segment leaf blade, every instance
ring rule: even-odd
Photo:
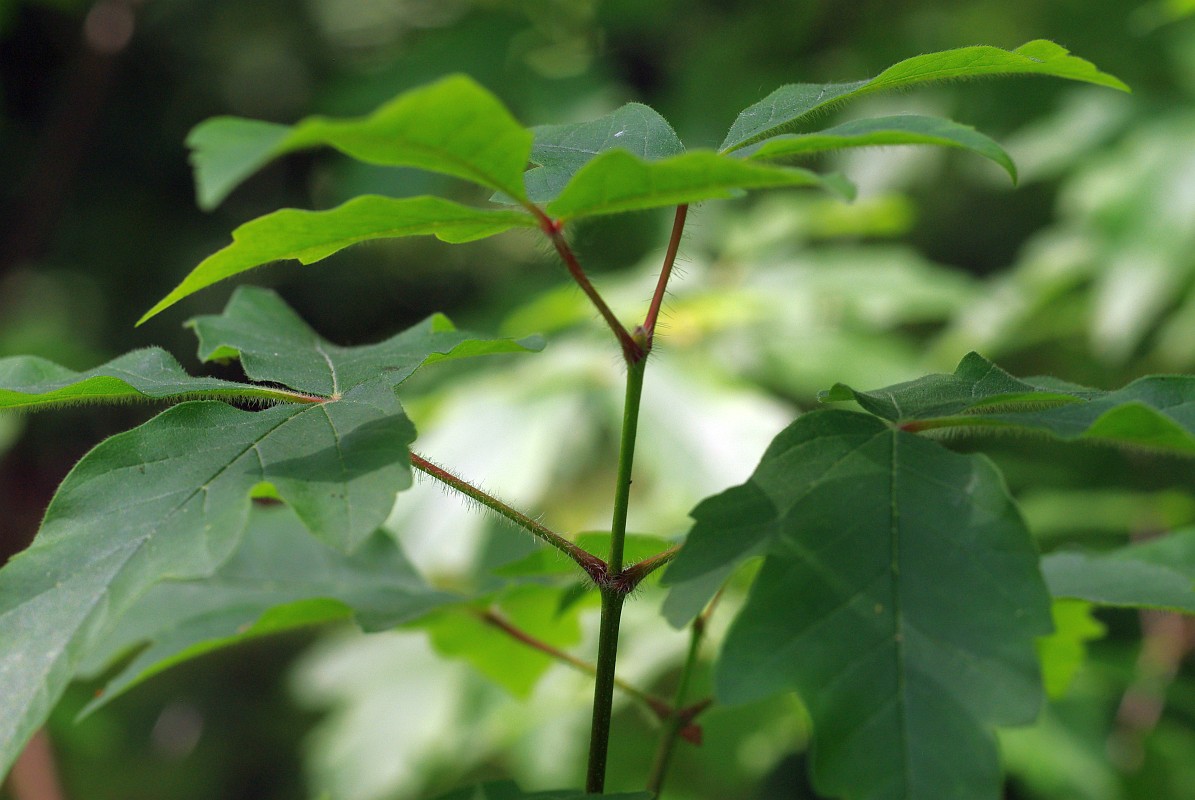
[[[1052,594],[1057,597],[1076,599],[1107,606],[1157,609],[1195,614],[1195,529],[1185,529],[1144,542],[1101,553],[1073,550],[1058,551],[1043,557],[1043,571]]]

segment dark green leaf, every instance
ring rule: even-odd
[[[90,655],[84,673],[96,673],[138,645],[148,644],[108,682],[101,696],[88,706],[88,713],[162,670],[203,653],[281,631],[351,618],[368,630],[384,629],[409,621],[456,597],[431,590],[415,571],[391,537],[377,531],[350,556],[325,546],[310,535],[288,509],[278,508],[251,511],[247,532],[234,554],[210,577],[184,581],[170,579],[152,588],[102,637],[100,650]]]
[[[188,375],[170,354],[159,348],[148,348],[127,353],[102,366],[82,372],[76,372],[44,359],[30,356],[19,356],[0,359],[0,408],[38,408],[92,402],[125,402],[131,400],[180,400],[204,398],[220,398],[293,402],[305,399],[283,389]]]
[[[283,209],[243,224],[233,231],[233,243],[205,259],[172,291],[141,317],[139,325],[182,299],[212,284],[270,262],[294,258],[303,264],[315,263],[351,245],[369,240],[431,234],[446,242],[465,242],[487,237],[517,227],[534,227],[535,219],[523,211],[475,209],[436,197],[392,198],[363,195],[327,211]]]
[[[791,84],[782,87],[740,113],[719,149],[732,151],[773,135],[791,130],[817,112],[866,94],[934,82],[987,76],[1038,74],[1091,83],[1128,91],[1128,87],[1116,78],[1098,70],[1089,62],[1069,54],[1065,48],[1046,40],[1034,40],[1011,51],[989,46],[973,46],[917,56],[897,63],[871,79],[847,83],[815,84]]]
[[[1163,609],[1195,614],[1195,529],[1187,529],[1137,544],[1106,552],[1062,551],[1052,553],[1043,558],[1042,567],[1051,592],[1055,597],[1076,598],[1103,605]]]
[[[690,540],[665,578],[673,584],[757,551],[766,556],[745,606],[730,629],[716,668],[716,691],[723,700],[738,704],[792,688],[800,693],[814,722],[812,766],[817,788],[832,797],[913,799],[961,796],[996,799],[1002,782],[991,727],[1032,721],[1042,696],[1034,639],[1050,631],[1049,599],[1039,572],[1035,548],[994,466],[982,456],[960,455],[866,415],[831,410],[806,414],[776,438],[748,483],[698,505]]]
[[[682,154],[685,148],[667,121],[650,107],[636,103],[630,103],[598,119],[581,123],[543,126],[532,129],[535,138],[530,160],[538,166],[525,173],[527,195],[533,202],[542,203],[555,199],[574,174],[597,155],[612,149],[626,150],[646,161],[654,161]]]
[[[276,406],[252,413],[214,401],[190,402],[173,407],[139,427],[101,442],[76,465],[56,492],[35,542],[0,571],[0,685],[0,772],[5,771],[30,735],[39,727],[104,630],[155,584],[166,579],[186,580],[210,576],[235,549],[245,527],[251,494],[269,492],[284,498],[311,531],[338,548],[351,549],[361,544],[386,518],[399,491],[411,483],[407,446],[415,433],[387,385],[362,385],[336,402]]]
[[[964,149],[989,159],[1004,168],[1015,182],[1017,177],[1016,168],[1012,160],[999,144],[972,128],[946,119],[915,115],[902,115],[855,120],[814,133],[800,134],[783,134],[763,140],[737,151],[738,156],[758,160],[776,160],[807,156],[838,149],[891,145],[932,145]]]
[[[324,397],[336,397],[374,378],[395,387],[422,365],[457,358],[497,353],[524,352],[543,346],[538,337],[519,341],[507,339],[485,339],[457,330],[446,317],[437,315],[377,344],[342,348],[320,337],[274,291],[246,286],[237,288],[222,314],[197,317],[188,323],[199,337],[199,357],[206,362],[239,358],[246,374],[254,380],[274,382]]]
[[[853,186],[839,175],[824,176],[799,168],[766,165],[708,151],[693,151],[659,161],[646,161],[621,150],[612,150],[595,157],[575,174],[556,199],[547,205],[547,213],[562,219],[617,213],[735,196],[740,190],[806,186],[818,186],[845,198],[853,197]]]
[[[517,123],[498,99],[467,76],[456,75],[401,94],[366,117],[341,121],[315,116],[289,127],[230,117],[215,118],[202,123],[191,134],[187,141],[192,150],[199,204],[207,210],[216,206],[242,181],[272,159],[292,151],[329,145],[359,160],[378,165],[415,167],[462,178],[519,199],[524,198],[522,174],[530,152],[532,134]]]
[[[1116,391],[1108,392],[1070,385],[1048,378],[1017,379],[973,352],[966,356],[952,375],[937,374],[873,391],[858,391],[839,384],[823,395],[824,401],[855,400],[868,411],[914,431],[942,428],[999,428],[1043,432],[1063,440],[1090,440],[1183,454],[1195,454],[1195,376],[1156,376],[1141,378]]]

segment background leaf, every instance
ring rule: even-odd
[[[962,360],[953,375],[936,374],[882,389],[861,392],[839,384],[822,396],[827,401],[854,399],[868,411],[912,430],[960,427],[996,427],[1042,432],[1063,440],[1092,440],[1189,455],[1195,453],[1195,376],[1155,376],[1141,378],[1114,392],[1099,391],[1042,378],[1018,380],[974,352]]]
[[[436,800],[581,800],[598,795],[589,795],[580,790],[563,790],[525,793],[512,781],[499,781],[457,790],[436,798]],[[644,792],[637,793],[621,793],[600,795],[611,800],[652,800],[652,794]]]
[[[853,120],[815,133],[799,134],[783,134],[765,139],[736,151],[739,156],[757,160],[775,160],[806,156],[837,149],[893,145],[932,145],[964,149],[982,156],[1000,165],[1015,182],[1017,178],[1016,168],[1011,158],[998,143],[969,126],[941,118],[909,114]]]
[[[217,379],[189,376],[169,353],[159,348],[147,348],[122,355],[102,366],[82,372],[75,372],[45,359],[31,356],[18,356],[0,359],[0,408],[19,408],[30,409],[91,402],[123,402],[131,400],[181,400],[201,398],[221,398],[295,402],[304,399],[282,389]]]
[[[251,511],[246,533],[231,557],[212,576],[188,581],[168,580],[153,587],[103,635],[99,648],[91,654],[82,672],[93,675],[139,645],[148,645],[106,682],[103,692],[84,712],[90,713],[163,669],[214,650],[282,631],[352,618],[366,630],[380,630],[407,622],[446,602],[457,602],[457,597],[433,590],[419,577],[392,538],[378,531],[350,555],[317,542],[287,508],[255,508]]]
[[[1002,782],[991,727],[1030,722],[1039,710],[1041,689],[1034,638],[1050,631],[1049,604],[1032,542],[994,466],[983,457],[959,455],[865,415],[836,411],[805,414],[776,438],[748,483],[698,506],[691,538],[696,559],[704,565],[718,551],[764,550],[766,559],[744,608],[732,624],[715,669],[717,695],[728,703],[746,702],[788,689],[797,689],[814,721],[812,768],[816,785],[826,794],[859,798],[916,798],[957,796],[964,786],[968,797],[998,797]],[[671,583],[686,574],[687,544],[667,577]],[[738,519],[731,532],[718,523]]]
[[[998,75],[1040,74],[1096,84],[1128,91],[1128,87],[1115,77],[1099,71],[1088,61],[1070,55],[1065,48],[1045,40],[1034,40],[1011,51],[989,46],[967,47],[917,56],[897,63],[871,79],[847,83],[813,84],[790,84],[782,87],[740,113],[720,147],[721,151],[732,151],[764,138],[792,128],[819,111],[869,93],[939,81]]]
[[[612,149],[625,150],[646,161],[654,161],[682,154],[685,148],[668,122],[650,107],[637,103],[630,103],[597,119],[580,123],[541,126],[531,129],[535,137],[530,160],[537,166],[524,173],[527,195],[533,202],[542,203],[555,199],[574,174],[597,155]]]
[[[380,343],[350,347],[337,346],[320,336],[273,291],[244,285],[236,290],[221,314],[200,316],[187,322],[199,338],[199,357],[205,361],[239,359],[246,374],[254,380],[279,383],[325,397],[334,397],[376,378],[390,386],[397,386],[422,365],[462,357],[511,352],[526,352],[542,347],[542,340],[532,337],[518,341],[510,339],[487,339],[457,330],[447,318],[436,315]]]
[[[1076,598],[1102,605],[1163,609],[1195,614],[1195,529],[1186,529],[1128,546],[1105,552],[1092,552],[1065,550],[1052,553],[1043,558],[1042,568],[1051,592],[1055,597]]]
[[[191,271],[179,285],[141,317],[139,325],[182,299],[206,287],[232,276],[273,261],[295,259],[305,265],[317,262],[353,244],[376,239],[431,234],[444,241],[456,243],[480,239],[517,227],[533,227],[537,223],[530,215],[519,211],[475,209],[436,197],[391,198],[363,195],[328,211],[282,209],[241,225],[233,231],[233,243],[205,259]]]
[[[410,166],[459,177],[519,199],[524,197],[522,177],[533,135],[516,122],[499,100],[467,76],[455,75],[401,94],[368,116],[340,121],[319,116],[307,118],[291,128],[229,117],[210,119],[193,130],[189,138],[200,206],[208,210],[219,204],[235,186],[272,159],[289,152],[320,146],[331,146],[360,161],[387,166]]]
[[[660,161],[645,161],[621,150],[613,150],[597,156],[577,172],[546,210],[552,216],[565,219],[624,212],[735,196],[739,190],[805,186],[818,186],[845,198],[853,197],[853,187],[839,175],[822,176],[803,169],[754,163],[707,151],[694,151]]]

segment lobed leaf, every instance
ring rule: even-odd
[[[81,372],[75,372],[45,359],[29,356],[19,356],[0,359],[0,409],[31,409],[89,402],[121,402],[135,400],[182,400],[204,398],[297,402],[313,400],[279,388],[188,375],[170,354],[159,348],[148,348],[127,353],[97,368]]]
[[[756,163],[708,151],[695,151],[658,161],[646,161],[621,150],[612,150],[597,156],[576,172],[557,198],[547,205],[546,210],[552,216],[563,219],[625,212],[735,196],[740,190],[805,186],[821,187],[847,199],[853,196],[853,186],[839,175],[824,176],[802,169]]]
[[[244,285],[236,290],[221,314],[201,316],[187,322],[199,338],[199,358],[205,361],[239,359],[246,374],[253,380],[274,382],[324,397],[334,398],[373,379],[395,387],[422,365],[457,358],[509,352],[526,352],[543,347],[538,337],[517,341],[509,339],[487,339],[457,330],[444,316],[436,315],[382,342],[376,344],[350,347],[337,346],[320,336],[273,291]]]
[[[325,211],[282,209],[241,225],[233,231],[233,243],[205,259],[172,291],[141,317],[137,324],[141,324],[182,299],[217,282],[273,261],[295,259],[305,265],[317,262],[352,245],[370,240],[418,235],[434,235],[445,242],[460,243],[487,237],[517,227],[534,227],[535,219],[523,211],[475,209],[436,197],[392,198],[368,195],[355,198],[333,209]]]
[[[727,702],[742,703],[794,688],[803,697],[813,722],[812,771],[817,790],[828,795],[858,798],[999,797],[1002,781],[991,727],[1027,723],[1035,717],[1043,694],[1034,639],[1050,631],[1050,608],[1034,545],[994,466],[982,456],[961,455],[863,414],[835,410],[806,413],[775,439],[748,483],[702,502],[694,511],[695,524],[686,545],[663,579],[668,585],[701,579],[724,563],[763,553],[764,563],[743,609],[732,624],[715,669],[716,693]]]
[[[524,199],[522,174],[531,148],[532,134],[519,124],[497,98],[466,75],[454,75],[401,94],[366,117],[338,120],[317,116],[303,120],[292,127],[230,117],[218,117],[199,124],[189,136],[199,204],[204,209],[214,208],[242,181],[272,159],[297,150],[329,145],[358,160],[377,165],[414,167],[462,178],[519,199]]]
[[[396,493],[411,484],[407,447],[415,432],[388,386],[366,383],[336,402],[277,406],[249,413],[215,401],[188,402],[171,408],[137,428],[105,440],[86,455],[66,477],[51,502],[35,542],[0,571],[0,686],[0,773],[7,769],[109,626],[159,581],[196,579],[211,575],[235,550],[246,525],[251,495],[268,491],[284,499],[313,533],[339,549],[351,550],[365,541],[390,513]]]
[[[963,427],[993,427],[1042,433],[1064,440],[1089,440],[1195,456],[1195,376],[1155,376],[1141,378],[1116,391],[1104,391],[1066,384],[1049,378],[1017,379],[976,353],[967,354],[952,375],[937,374],[865,393],[840,384],[821,396],[826,401],[855,400],[868,411],[911,430]]]
[[[846,83],[812,84],[791,84],[781,87],[739,114],[719,149],[726,152],[733,151],[768,137],[791,130],[818,112],[870,93],[941,81],[991,76],[1038,74],[1085,82],[1128,91],[1128,87],[1114,76],[1101,72],[1088,61],[1071,55],[1064,47],[1045,40],[1033,40],[1011,51],[989,46],[974,46],[921,55],[899,62],[870,79]]]
[[[574,174],[598,155],[613,149],[625,150],[646,161],[655,161],[682,154],[686,150],[669,123],[649,106],[632,102],[600,118],[580,123],[533,127],[534,140],[530,160],[537,166],[527,171],[524,176],[528,199],[539,204],[555,199]]]
[[[380,630],[407,622],[458,598],[431,589],[416,572],[392,538],[376,531],[351,555],[332,549],[313,538],[288,509],[252,509],[245,535],[230,558],[209,577],[162,582],[150,589],[103,635],[99,649],[89,655],[83,671],[94,675],[141,644],[149,644],[107,681],[104,691],[83,712],[89,714],[148,678],[176,664],[214,650],[277,632],[353,618],[366,630]]]
[[[1043,557],[1042,568],[1053,596],[1085,600],[1101,605],[1160,609],[1195,614],[1195,529],[1187,529],[1107,552],[1059,551]]]
[[[769,160],[790,159],[838,149],[890,145],[933,145],[967,150],[993,161],[1004,169],[1015,183],[1017,176],[1016,168],[1011,158],[998,143],[970,127],[947,119],[909,114],[855,120],[814,133],[802,134],[782,134],[765,139],[736,151],[739,156],[755,160]]]

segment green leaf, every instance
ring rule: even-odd
[[[863,414],[834,410],[805,414],[775,439],[748,483],[698,505],[691,537],[666,577],[669,584],[708,572],[718,559],[736,561],[760,551],[766,558],[743,609],[732,624],[715,669],[716,692],[725,702],[744,703],[789,689],[797,689],[813,720],[812,769],[817,790],[828,795],[864,798],[998,797],[1002,782],[991,727],[1031,722],[1041,702],[1041,684],[1034,639],[1050,631],[1049,599],[1039,572],[1033,543],[994,466],[983,456],[961,455]]]
[[[514,638],[509,634],[486,622],[480,614],[491,608],[520,630],[543,642],[561,649],[577,644],[582,636],[577,613],[558,614],[561,590],[555,587],[529,584],[512,587],[489,599],[439,611],[415,623],[416,627],[426,630],[435,649],[442,656],[462,659],[517,697],[527,698],[541,677],[556,662],[553,657]]]
[[[1059,551],[1043,557],[1042,568],[1051,592],[1056,597],[1083,599],[1101,605],[1161,609],[1195,614],[1195,529],[1190,528],[1107,552]]]
[[[1085,82],[1128,91],[1128,87],[1115,77],[1099,71],[1090,62],[1071,55],[1065,48],[1045,40],[1034,40],[1012,51],[989,46],[973,46],[917,56],[897,63],[871,79],[847,83],[813,84],[790,84],[780,88],[739,114],[719,150],[733,151],[757,141],[792,129],[818,112],[870,93],[935,82],[988,76],[1038,74]]]
[[[500,781],[456,790],[438,797],[434,800],[582,800],[600,795],[590,795],[580,790],[562,790],[525,793],[513,781]],[[653,794],[645,792],[631,793],[603,794],[599,796],[613,800],[652,800]]]
[[[124,402],[132,400],[177,400],[213,398],[291,402],[309,400],[279,388],[190,376],[169,353],[159,348],[148,348],[127,353],[95,369],[76,372],[39,357],[19,356],[0,359],[0,409],[31,409],[92,402]]]
[[[105,440],[86,455],[66,477],[51,502],[35,542],[0,571],[0,686],[0,774],[6,770],[30,735],[40,726],[105,629],[156,583],[166,579],[185,580],[210,576],[235,549],[246,524],[251,495],[268,486],[292,507],[306,526],[325,541],[347,551],[361,544],[389,515],[397,493],[411,483],[407,446],[415,434],[388,386],[364,385],[335,402],[276,406],[256,412],[243,411],[215,401],[188,402],[171,408],[137,428]]]
[[[741,190],[805,186],[817,186],[848,199],[853,196],[853,186],[839,175],[823,176],[803,169],[755,163],[709,151],[693,151],[659,161],[646,161],[621,150],[612,150],[595,157],[575,174],[556,199],[547,205],[549,215],[562,219],[617,213],[736,196]]]
[[[312,537],[289,510],[255,508],[250,514],[247,533],[230,559],[209,577],[183,581],[169,580],[152,587],[102,638],[100,649],[90,655],[83,672],[94,674],[139,645],[149,644],[108,681],[101,695],[83,711],[89,713],[152,676],[176,664],[214,650],[278,632],[352,618],[367,630],[381,630],[409,621],[457,598],[431,589],[414,570],[392,538],[381,532],[374,533],[351,555],[329,548]]]
[[[293,151],[328,145],[358,160],[377,165],[414,167],[459,177],[519,199],[524,199],[522,174],[530,153],[532,134],[516,122],[499,100],[467,76],[453,75],[426,86],[404,92],[366,117],[342,120],[311,116],[292,127],[228,117],[213,118],[199,125],[189,136],[200,207],[211,209],[220,203],[238,184],[270,160]]]
[[[1049,378],[1017,379],[976,353],[966,356],[952,375],[936,374],[877,390],[862,392],[840,384],[821,396],[826,401],[855,400],[868,411],[912,431],[942,428],[1000,428],[1045,433],[1062,440],[1089,440],[1195,456],[1195,376],[1156,376],[1141,378],[1111,393],[1068,384]]]
[[[354,244],[370,240],[418,235],[434,235],[445,242],[460,243],[487,237],[517,227],[534,227],[535,219],[523,211],[475,209],[436,197],[392,198],[369,195],[355,198],[334,209],[323,211],[282,209],[241,225],[233,231],[233,243],[203,260],[177,287],[141,317],[138,326],[185,297],[217,282],[273,261],[295,259],[305,265],[314,263]]]
[[[600,118],[581,123],[533,127],[534,141],[530,160],[539,166],[527,171],[524,175],[528,198],[537,203],[542,203],[555,199],[574,174],[599,154],[614,149],[625,150],[649,162],[682,154],[685,148],[667,121],[650,107],[636,103],[630,103]]]
[[[533,351],[543,347],[537,336],[522,340],[480,338],[474,334],[458,331],[446,317],[436,315],[380,343],[353,347],[338,346],[321,337],[273,291],[244,285],[236,290],[221,314],[201,316],[187,322],[199,338],[199,357],[206,362],[239,359],[246,374],[253,380],[278,383],[318,396],[334,398],[374,378],[395,387],[421,366],[446,360],[490,354]]]
[[[1092,616],[1093,604],[1083,601],[1067,599],[1056,599],[1052,607],[1052,617],[1055,630],[1051,635],[1039,639],[1037,645],[1043,671],[1043,682],[1048,696],[1053,700],[1064,696],[1072,680],[1086,659],[1086,642],[1104,637],[1106,631],[1105,626]]]
[[[758,160],[790,159],[838,149],[889,145],[932,145],[964,149],[989,159],[1004,168],[1015,183],[1017,176],[1015,163],[998,143],[972,128],[946,119],[911,114],[854,120],[814,133],[777,135],[737,150],[738,156]]]

